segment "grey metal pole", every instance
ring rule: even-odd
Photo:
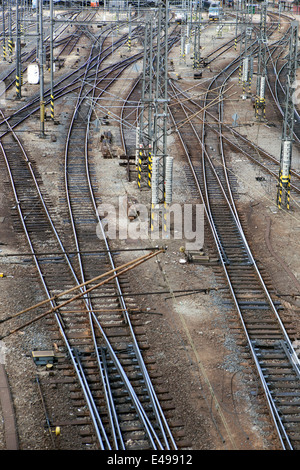
[[[193,63],[193,67],[194,69],[198,69],[200,68],[201,56],[200,45],[201,25],[201,14],[197,8],[196,10],[196,14],[194,32],[194,50]]]
[[[152,153],[153,149],[153,117],[152,119],[153,110],[152,106],[153,106],[152,98],[153,90],[153,38],[153,20],[151,16],[150,19],[150,26],[149,49],[149,95],[151,102],[149,106],[148,107],[148,126],[149,146],[149,150],[150,154]],[[149,155],[149,160],[151,165],[151,155]]]
[[[11,58],[13,50],[12,28],[12,13],[11,4],[12,0],[8,0],[8,48],[9,62],[12,62],[12,58]]]
[[[40,0],[36,0],[36,35],[37,39],[36,48],[36,59],[38,62],[39,58],[40,38],[39,21],[39,8]]]
[[[43,0],[39,0],[39,22],[40,36],[39,59],[39,69],[40,91],[40,137],[44,137],[45,135],[44,123],[45,119],[45,113],[44,90],[44,64],[43,41]]]
[[[297,75],[298,61],[297,62],[298,46],[298,21],[291,21],[291,32],[289,49],[288,68],[286,83],[286,97],[285,110],[282,133],[282,137],[280,161],[279,181],[277,193],[277,204],[279,208],[290,209],[290,183],[291,173],[292,149],[294,137],[295,104],[294,97],[294,88]]]
[[[129,5],[128,14],[129,31],[128,34],[128,50],[131,51],[131,37],[132,33],[131,16],[131,5]]]
[[[156,62],[155,85],[155,95],[154,104],[155,108],[154,119],[153,145],[152,190],[152,204],[155,205],[165,202],[165,184],[167,149],[167,130],[168,108],[168,93],[167,89],[168,81],[168,66],[167,62],[168,56],[168,0],[162,0],[159,5],[158,12],[158,38]]]
[[[3,59],[6,60],[6,40],[5,23],[5,1],[3,0],[2,3],[2,11],[3,35]]]
[[[53,37],[54,29],[53,8],[53,0],[50,0],[50,97],[51,119],[54,119],[54,93],[53,89],[54,85],[54,72],[53,68],[54,64],[53,55]]]
[[[20,24],[19,5],[20,1],[16,0],[16,98],[19,99],[21,98],[21,50],[20,31]]]

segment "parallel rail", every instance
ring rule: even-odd
[[[292,325],[283,323],[279,314],[277,305],[259,270],[246,238],[237,210],[231,188],[232,177],[228,174],[223,139],[222,112],[222,104],[212,105],[208,112],[204,110],[201,117],[204,122],[202,127],[192,116],[195,112],[195,107],[178,100],[176,108],[172,107],[173,122],[187,123],[177,128],[178,135],[193,175],[201,200],[204,204],[206,216],[215,244],[220,262],[230,291],[232,300],[237,312],[262,385],[271,416],[282,448],[287,449],[298,449],[300,436],[299,429],[299,381],[300,365],[290,338],[296,335]],[[216,76],[210,83],[206,97],[202,105],[204,109],[211,101],[209,89],[220,87],[220,95],[223,91],[229,76],[237,70],[234,60],[226,69],[226,80],[222,79],[222,73]],[[218,145],[220,149],[220,156],[211,153],[209,149]],[[217,133],[212,131],[218,120],[219,129]],[[173,97],[178,96],[178,91],[173,87]]]
[[[49,212],[33,167],[9,120],[4,117],[2,123],[5,128],[0,145],[7,168],[22,227],[41,281],[53,313],[53,319],[57,326],[73,367],[87,406],[99,449],[177,449],[176,444],[149,376],[131,320],[131,312],[125,301],[112,254],[102,228],[102,243],[96,235],[96,225],[103,226],[97,212],[94,178],[88,158],[88,136],[93,99],[103,76],[103,69],[100,74],[101,54],[94,45],[87,63],[69,130],[65,154],[65,186],[69,212],[68,217],[73,228],[72,233],[63,231],[63,236],[59,235],[59,231]],[[112,272],[115,286],[110,283],[100,295],[104,300],[93,300],[81,284],[95,274],[108,272],[108,266]],[[81,295],[73,304],[76,315],[61,307],[54,298],[57,293],[76,285]],[[128,59],[123,63],[110,66],[104,75],[107,88],[130,63]],[[41,243],[49,249],[49,253],[61,253],[62,262],[41,264],[39,258]],[[82,250],[94,250],[96,246],[106,253],[105,260],[98,254],[88,259],[81,255]],[[102,378],[95,391],[91,386],[90,366],[92,362],[92,374]],[[70,247],[79,254],[73,260],[68,254]],[[85,80],[92,71],[93,86]],[[114,300],[107,301],[107,296]]]

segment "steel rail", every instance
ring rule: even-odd
[[[59,41],[56,40],[63,34],[63,33],[67,27],[68,26],[64,26],[61,31],[56,37],[54,43],[55,47],[59,46],[74,36],[73,35],[72,33],[69,37],[64,38]],[[24,62],[28,61],[36,52],[36,47],[30,51],[26,53],[23,53],[22,58]],[[4,81],[8,80],[11,75],[15,73],[16,69],[14,66],[7,74],[7,75],[1,77],[1,80]],[[5,92],[7,92],[11,86],[15,83],[15,79],[13,79],[6,87]],[[44,40],[44,44],[48,47],[47,44],[51,36],[47,36]],[[74,13],[70,16],[74,16],[75,19],[80,13],[74,14]],[[23,73],[27,70],[27,66],[23,71]],[[58,55],[58,58],[61,53],[61,51]],[[46,51],[47,53],[47,48]]]
[[[102,437],[99,428],[99,417],[95,415],[95,407],[90,398],[84,379],[81,374],[77,364],[76,359],[68,342],[60,316],[59,312],[55,312],[55,317],[69,353],[72,362],[77,375],[88,406],[90,411],[90,415],[93,422],[98,439],[101,448],[104,448]],[[51,300],[51,295],[45,282],[42,270],[37,257],[28,231],[26,226],[25,217],[22,212],[20,201],[19,201],[12,174],[10,167],[2,142],[0,140],[0,146],[5,160],[15,199],[20,218],[21,223],[35,263],[38,272],[43,286],[52,307],[53,309],[56,305],[55,301]],[[53,231],[61,247],[63,252],[66,252],[51,219],[42,196],[35,176],[33,173],[31,163],[30,163],[22,145],[11,128],[13,135],[20,147],[25,158],[32,176],[41,201],[45,210]],[[74,277],[76,276],[69,259],[65,254],[65,258]]]
[[[176,449],[176,445],[166,420],[162,411],[150,379],[139,348],[137,342],[131,323],[128,311],[126,305],[125,300],[121,292],[121,289],[117,279],[118,286],[117,286],[121,301],[123,312],[126,318],[126,321],[129,326],[134,343],[134,345],[139,364],[145,378],[149,394],[151,398],[152,405],[161,430],[163,435],[166,447],[168,449],[170,448],[167,439],[163,426],[164,425],[167,433],[171,441],[173,448]],[[88,150],[87,139],[86,142],[86,172],[88,180],[93,203],[96,216],[97,216],[99,225],[101,228],[102,234],[104,235],[103,227],[97,210],[96,203],[91,183],[87,160]],[[113,258],[110,252],[108,244],[106,246],[109,253],[110,261],[113,268],[114,264]],[[171,38],[170,42],[172,47],[173,43]],[[136,81],[133,87],[135,87],[138,81]],[[105,236],[105,244],[107,241]],[[104,91],[102,89],[101,95]],[[88,136],[88,131],[86,135]],[[161,421],[162,418],[163,424]]]
[[[56,312],[55,317],[59,325],[59,328],[63,337],[69,353],[76,372],[77,372],[78,377],[89,408],[92,420],[94,424],[100,445],[101,448],[104,448],[103,443],[100,432],[98,431],[99,419],[94,412],[94,405],[90,398],[88,390],[86,388],[85,379],[80,372],[76,359],[68,342],[65,334],[63,329],[63,325],[61,321],[60,316]],[[49,295],[43,276],[41,269],[38,263],[37,257],[35,255],[34,249],[30,239],[30,237],[26,227],[25,218],[22,213],[13,181],[12,174],[9,167],[8,161],[4,152],[4,154],[10,177],[20,217],[32,254],[43,284],[44,288],[46,291],[49,299]],[[69,264],[74,277],[75,275],[70,263]],[[54,309],[55,304],[52,300],[51,304]],[[2,144],[1,144],[2,151],[5,152]],[[14,134],[14,137],[19,141]],[[65,251],[63,247],[62,245],[62,250]],[[22,151],[24,155],[24,148]],[[41,194],[39,191],[39,197]],[[47,213],[47,214],[49,218],[49,213]],[[36,185],[36,178],[35,183]]]
[[[88,60],[79,67],[79,68],[63,77],[56,82],[54,86],[55,93],[55,99],[61,98],[64,94],[69,93],[78,89],[77,81],[85,75],[85,69],[88,64]],[[10,120],[17,116],[25,110],[30,108],[35,103],[39,103],[39,97],[36,98],[27,103],[9,116],[7,119]],[[14,128],[22,122],[28,117],[40,109],[38,105],[37,107],[30,111],[28,115],[24,117],[19,121],[12,126]],[[119,40],[114,43],[115,49],[122,46],[126,40],[127,36],[125,33]],[[50,101],[50,88],[45,90],[45,104],[48,104]],[[57,90],[57,87],[65,81],[69,79],[74,76],[73,81],[65,86]],[[103,52],[104,54],[107,50],[107,55],[103,59],[107,58],[112,53],[111,46],[107,46],[107,47]],[[100,33],[100,36],[111,33],[111,28],[109,27]],[[68,90],[68,88],[75,84],[75,89]],[[0,126],[7,123],[4,120],[0,122]],[[78,77],[78,72],[83,70],[82,74]],[[97,61],[97,57],[93,57],[93,61]],[[112,67],[112,65],[106,67],[108,69]],[[89,68],[92,69],[91,64],[89,64]],[[0,139],[5,133],[0,135]],[[139,27],[135,28],[138,32]],[[140,56],[136,53],[136,57]],[[124,63],[127,59],[124,59]]]
[[[220,122],[223,128],[230,133],[238,140],[243,142],[252,148],[260,154],[263,158],[268,160],[275,164],[277,167],[281,164],[275,157],[267,152],[263,149],[252,142],[244,136],[240,134],[237,130],[225,124],[207,110],[205,111],[209,116],[215,120],[218,126]],[[277,180],[278,178],[278,173],[276,173],[268,167],[258,160],[252,155],[245,150],[236,142],[231,139],[225,135],[223,130],[222,135],[222,139],[226,141],[229,145],[234,147],[238,151],[242,153],[253,162],[258,165],[271,175]],[[220,134],[219,130],[215,128],[213,124],[206,123],[207,127],[216,133]],[[293,169],[291,169],[291,174],[300,180],[300,173]],[[291,183],[291,189],[296,192],[300,194],[300,188]],[[191,98],[188,100],[194,105],[200,109],[202,107]],[[188,109],[192,114],[192,112],[186,104],[186,109]],[[184,95],[184,91],[180,93]]]
[[[141,355],[130,320],[128,312],[118,279],[116,277],[117,288],[124,316],[126,317],[126,322],[129,326],[134,343],[135,350],[141,370],[142,370],[154,410],[164,438],[166,448],[169,449],[169,445],[161,422],[160,414],[162,412],[157,399]],[[92,106],[89,112],[86,135],[85,156],[86,154],[86,173],[95,214],[98,220],[99,225],[104,235],[102,224],[97,211],[96,203],[91,183],[88,165],[88,136],[91,112],[92,112]],[[75,223],[71,211],[71,204],[68,196],[68,203],[73,229],[75,239],[77,239]],[[113,259],[106,237],[105,238],[105,242],[107,251],[110,261],[112,267],[115,267]],[[74,121],[74,117],[85,97],[84,98],[80,97],[75,108],[74,115],[72,120],[72,124]],[[115,81],[116,77],[114,76],[101,92],[101,94],[109,87],[111,83]],[[82,279],[84,279],[83,267],[81,259],[79,259]],[[89,302],[89,310],[91,310],[90,317],[93,312],[91,304]],[[67,182],[67,166],[66,164],[65,181]],[[67,142],[69,141],[71,128],[70,126]],[[171,439],[173,439],[168,427],[167,430]],[[172,444],[176,449],[175,441],[172,440]],[[75,241],[79,252],[79,248],[78,241]],[[123,67],[125,68],[131,64],[127,64]],[[93,91],[94,94],[96,82],[95,83]],[[67,183],[66,184],[66,190],[68,194]],[[166,420],[164,421],[165,426],[167,426]],[[160,444],[159,444],[160,448],[164,447]],[[66,157],[67,155],[67,146],[66,148]],[[122,73],[122,69],[118,74]]]
[[[224,73],[230,68],[234,66],[238,61],[239,63],[240,58],[235,59],[228,65],[218,74],[214,77],[212,81],[208,87],[208,91],[212,85],[217,79],[220,76]],[[228,262],[226,254],[223,248],[216,230],[213,227],[214,234],[214,238],[218,241],[218,245],[226,262]],[[209,204],[209,200],[206,186],[205,188],[206,196],[206,200],[208,205],[207,210],[208,215],[209,213],[209,219],[212,220],[212,216]],[[235,221],[239,226],[239,220],[235,211],[233,204],[229,204],[230,209],[234,216]],[[211,162],[205,149],[204,145],[205,144],[201,143],[202,150],[210,162],[211,167],[213,167]],[[231,73],[233,74],[238,69],[237,65]],[[204,125],[203,127],[202,142],[204,142]],[[251,47],[254,47],[257,41],[256,39],[252,44]],[[245,244],[247,251],[249,257],[249,248]],[[198,135],[194,129],[195,134],[200,143]],[[205,169],[203,166],[203,171],[205,175]],[[203,114],[203,123],[205,118]],[[244,235],[242,231],[242,236],[244,239]],[[204,106],[204,108],[204,114],[206,111]],[[224,189],[222,189],[224,194],[225,195]],[[223,188],[222,184],[220,187]],[[214,226],[214,224],[211,225]]]
[[[242,135],[235,129],[225,124],[216,116],[210,113],[208,109],[206,109],[206,113],[209,117],[213,118],[218,126],[222,125],[222,128],[230,133],[238,140],[240,140],[255,150],[261,155],[265,158],[269,160],[277,166],[281,164],[275,157],[270,154],[265,150],[258,146]],[[271,174],[274,178],[278,179],[278,174],[273,171],[249,153],[244,150],[238,143],[225,136],[224,132],[222,132],[222,140],[225,140],[229,145],[234,147],[238,151],[243,153],[246,157],[250,159],[256,164],[260,166],[267,172]],[[186,97],[186,99],[201,110],[201,106],[190,97],[188,98],[186,93],[178,90],[180,94]],[[216,129],[213,124],[205,123],[213,132],[220,134],[220,130]],[[300,180],[300,175],[297,171],[292,169],[291,174]],[[298,193],[300,192],[300,188],[291,183],[291,189]],[[186,104],[186,108],[192,115],[192,112]],[[223,101],[219,103],[223,104]],[[199,116],[198,119],[202,119]],[[173,86],[175,87],[175,83]]]
[[[289,354],[294,358],[296,368],[299,374],[300,362],[291,343],[290,339],[283,324],[268,290],[253,256],[244,233],[240,221],[239,223],[239,228],[253,266],[254,266],[256,273],[267,297],[270,305],[281,329],[286,343],[288,347]],[[265,379],[262,369],[259,364],[259,373],[262,380],[263,377],[262,383],[264,383],[269,401],[272,406],[273,415],[276,419],[275,424],[279,423],[279,427],[281,430],[279,436],[283,446],[284,446],[281,436],[283,434],[290,449],[292,449],[291,443],[279,414],[270,390]],[[227,190],[229,191],[232,206],[236,215],[236,220],[239,221],[238,215],[232,192],[228,174],[227,166],[225,161],[225,157],[222,139],[222,111],[223,101],[219,103],[219,139],[222,157],[222,163],[224,172],[226,179]],[[224,89],[226,84],[229,79],[229,75],[224,81],[222,87]],[[238,306],[238,302],[236,296],[234,296],[235,305]],[[240,318],[242,318],[242,314],[240,308],[238,307]],[[245,333],[246,331],[246,324],[243,322]],[[251,347],[252,355],[255,350]],[[259,363],[258,358],[256,362],[257,366]],[[256,353],[255,356],[257,358]]]
[[[108,368],[106,360],[106,353],[103,347],[100,350],[100,355],[99,352],[99,348],[95,348],[97,355],[98,364],[101,371],[101,375],[102,381],[105,386],[105,392],[107,395],[106,401],[109,403],[108,407],[111,415],[110,420],[113,424],[111,427],[113,436],[114,444],[115,448],[119,449],[118,441],[120,442],[120,446],[122,450],[126,449],[122,434],[120,427],[116,409],[113,398],[109,381]],[[94,344],[96,345],[97,343],[94,328],[91,328],[93,335]]]
[[[261,379],[264,390],[268,392],[266,395],[267,401],[272,414],[275,417],[273,411],[274,406],[273,401],[268,389],[263,375],[261,369],[259,362],[250,338],[241,312],[239,304],[236,298],[228,272],[226,268],[226,261],[224,261],[223,251],[222,246],[218,237],[216,228],[214,223],[213,218],[208,207],[206,203],[206,198],[203,193],[198,179],[198,176],[195,170],[187,149],[184,142],[183,138],[181,136],[180,129],[177,129],[178,135],[181,141],[183,147],[193,175],[203,204],[205,213],[207,217],[219,256],[224,272],[233,300],[241,321],[242,326],[254,360],[254,362],[257,368],[260,379]],[[274,420],[280,437],[280,434],[275,419]],[[176,123],[173,117],[174,126],[176,126]],[[282,439],[281,440],[283,447],[284,445]],[[202,150],[204,146],[201,144]]]
[[[0,147],[2,151],[5,161],[7,168],[8,173],[15,199],[17,208],[22,226],[30,249],[32,253],[35,264],[41,280],[43,286],[47,296],[50,299],[51,297],[46,284],[44,280],[43,274],[38,260],[35,255],[35,251],[31,241],[30,236],[27,229],[25,221],[25,217],[22,212],[20,201],[19,201],[10,167],[7,158],[2,142],[0,140]],[[103,446],[101,436],[98,431],[98,427],[96,421],[96,419],[92,411],[91,406],[88,395],[86,391],[85,386],[75,360],[73,354],[64,332],[64,328],[60,318],[59,313],[55,312],[55,317],[59,327],[60,332],[65,341],[66,346],[70,355],[71,359],[82,389],[86,399],[87,404],[90,410],[90,414],[96,430],[101,447]],[[55,301],[50,300],[50,303],[53,309],[55,306]]]
[[[80,90],[78,94],[77,102],[75,105],[68,132],[66,141],[65,154],[65,190],[67,198],[67,203],[70,216],[73,233],[74,242],[78,253],[77,256],[79,262],[81,277],[81,282],[85,282],[85,278],[82,260],[80,253],[80,248],[74,219],[71,205],[69,188],[68,183],[68,149],[73,125],[77,115],[80,111],[80,107],[90,92],[86,93],[85,97],[81,97],[85,86],[83,78]],[[93,311],[90,298],[84,296],[84,301],[89,314],[91,331],[93,339],[95,351],[97,358],[101,378],[103,385],[105,398],[106,400],[111,430],[112,430],[115,449],[118,449],[118,444],[115,430],[115,426],[117,429],[117,433],[120,437],[121,434],[115,411],[113,410],[110,397],[111,395],[106,379],[101,366],[101,362],[97,344],[96,337],[91,319],[91,312]],[[97,54],[98,60],[96,67],[95,79],[96,81],[98,69],[100,65],[99,62],[100,54]],[[122,439],[121,444],[123,450],[126,449]],[[88,119],[87,129],[89,125],[89,121]],[[108,441],[109,449],[111,448]],[[86,68],[86,73],[89,71]]]
[[[159,440],[141,406],[138,399],[133,390],[123,370],[119,366],[119,371],[122,376],[129,393],[135,405],[137,412],[138,413],[154,449],[157,448],[153,438],[157,441],[160,449],[164,448],[159,442]],[[89,315],[92,334],[95,346],[95,351],[97,352],[97,348],[93,326],[91,319],[94,314],[90,299],[84,298]],[[67,139],[68,144],[70,137],[70,133],[76,114],[79,110],[80,104],[83,102],[84,98],[82,98],[80,92],[78,102],[74,110],[73,116]],[[76,246],[79,249],[75,225],[70,202],[68,195],[68,203]],[[79,259],[82,280],[84,280],[83,266],[82,265],[81,259]],[[66,192],[69,196],[69,190],[67,184],[67,173],[65,174],[66,188]],[[111,258],[111,254],[106,240],[106,245],[109,257]],[[109,407],[109,412],[111,421],[112,423],[112,413],[110,405]],[[119,293],[121,293],[119,282],[117,277],[116,277]],[[106,345],[110,348],[110,354],[112,350],[106,337]],[[106,398],[109,396],[109,391],[105,390]],[[97,358],[100,366],[100,357],[97,353]],[[117,431],[120,436],[120,429],[117,425]],[[83,80],[81,89],[83,90],[84,86],[84,82]],[[67,158],[67,144],[65,153]],[[115,438],[115,444],[117,447],[117,442]],[[64,167],[67,168],[67,163]],[[109,406],[109,401],[107,401],[107,402]]]
[[[234,291],[226,265],[221,255],[220,258],[234,302],[240,317],[247,340],[262,383],[273,419],[280,439],[283,447],[285,446],[281,436],[283,436],[289,448],[292,448],[289,438],[284,428],[262,371],[246,327],[240,307]],[[234,211],[236,215],[234,218],[241,233],[242,238],[246,245],[248,253],[251,257],[252,263],[255,269],[259,279],[269,301],[271,307],[274,312],[290,350],[293,358],[297,358],[295,354],[285,329],[281,321],[260,273],[258,269],[242,230],[241,225],[237,216],[235,205],[233,205]],[[206,155],[202,157],[209,160],[212,169],[213,166],[204,147],[204,134],[202,137],[201,145],[203,154]],[[231,201],[230,207],[234,203],[230,185],[228,188]],[[222,189],[222,184],[218,177],[217,173],[214,171],[217,180],[221,186],[222,191],[225,197],[225,189]],[[197,179],[197,187],[201,190],[195,170],[193,170],[194,177]],[[227,167],[224,163],[224,155],[222,152],[223,164],[223,169],[226,174]],[[221,73],[211,81],[210,88]],[[299,360],[296,359],[296,366],[299,371]],[[205,118],[203,115],[203,131],[204,133]],[[205,175],[205,169],[203,166],[204,178],[204,182],[206,182]],[[226,184],[229,184],[228,174],[226,177]],[[189,164],[193,166],[191,160],[188,155]],[[206,207],[208,195],[207,191],[205,188],[206,194]],[[202,201],[204,202],[202,191],[200,193]],[[217,248],[220,254],[220,246],[217,244]],[[214,224],[212,219],[210,219],[210,225]],[[222,120],[220,116],[219,121],[221,126]],[[224,87],[227,81],[229,77],[225,79]],[[205,213],[210,214],[208,208]],[[213,233],[216,242],[215,230]],[[221,145],[221,149],[223,153],[222,143]],[[221,111],[219,103],[219,112]],[[230,202],[225,198],[228,204]],[[204,114],[206,111],[204,106],[204,108]],[[220,139],[221,137],[221,130],[220,132]],[[192,125],[190,121],[188,123]],[[184,106],[181,102],[182,107]],[[197,134],[195,130],[193,131]]]
[[[242,135],[235,129],[225,124],[216,116],[210,113],[208,109],[206,109],[206,114],[213,118],[219,126],[220,121],[223,128],[224,128],[239,140],[241,140],[248,145],[252,147],[256,150],[266,158],[278,166],[280,164],[279,161],[265,150],[252,143],[249,139]],[[251,155],[240,147],[234,142],[227,137],[223,134],[223,139],[227,141],[229,145],[233,146],[257,164],[261,166],[265,170],[278,179],[278,174],[274,173],[273,171],[257,160]],[[270,57],[277,50],[279,45],[284,41],[288,41],[288,34],[289,30],[288,29],[284,36],[278,41],[271,45],[272,51],[269,50]],[[186,93],[180,90],[180,94],[186,97],[192,104],[201,109],[201,106],[197,103],[190,97],[188,97]],[[296,171],[292,169],[291,174],[300,180],[300,174]],[[292,184],[291,183],[291,187],[295,192],[300,192],[300,188]],[[207,123],[207,126],[215,132],[219,132],[212,125]],[[287,46],[283,43],[282,47],[283,49]],[[176,87],[175,83],[173,87]],[[223,104],[223,100],[220,104]],[[186,106],[187,110],[189,108]]]
[[[4,116],[3,113],[1,113],[11,132],[20,147],[26,162],[30,171],[40,199],[52,229],[61,248],[63,253],[65,254],[65,258],[72,273],[76,280],[76,276],[68,257],[52,221],[41,193],[35,176],[33,172],[31,164],[20,141]],[[17,206],[18,208],[20,219],[29,245],[39,274],[48,297],[50,298],[49,292],[45,283],[44,278],[32,245],[29,234],[26,227],[25,216],[23,216],[13,179],[3,145],[1,142],[1,147],[6,163]],[[70,346],[66,343],[71,358],[76,371],[77,371],[80,382],[89,407],[91,412],[91,417],[95,425],[99,420],[95,416],[91,407],[93,406],[90,401],[85,386],[84,381],[80,375],[79,370],[76,365],[76,361],[74,357],[71,353]],[[60,331],[63,332],[63,326],[59,317],[59,314],[54,314],[59,324]],[[96,430],[101,447],[103,447],[102,439],[96,428]],[[56,303],[51,300],[51,301],[53,309]],[[64,334],[64,338],[66,342],[66,337]]]

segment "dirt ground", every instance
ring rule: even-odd
[[[215,265],[186,263],[181,250],[183,240],[163,240],[167,251],[128,274],[130,291],[143,294],[135,297],[136,303],[145,311],[144,323],[151,352],[165,378],[165,385],[173,399],[176,419],[183,423],[188,448],[195,450],[275,450],[280,448],[272,427],[251,358],[245,351],[245,343],[235,311],[231,307],[222,273]],[[255,257],[271,278],[274,286],[288,310],[298,313],[299,247],[297,236],[299,229],[299,207],[296,200],[289,213],[278,211],[275,204],[276,184],[268,177],[262,182],[255,180],[262,172],[246,159],[231,152],[229,164],[237,179],[238,204]],[[11,388],[16,416],[20,450],[40,450],[53,449],[53,443],[45,424],[45,416],[36,381],[37,375],[45,385],[51,373],[43,368],[37,368],[30,357],[33,349],[50,349],[54,346],[46,324],[42,323],[7,338],[0,343],[5,352],[5,365]],[[23,237],[17,234],[13,220],[13,200],[3,162],[1,162],[1,185],[5,188],[0,197],[0,264],[4,277],[0,279],[1,295],[0,320],[44,298],[32,264],[20,257],[8,257],[8,253],[20,253],[28,250]],[[71,112],[72,98],[56,105],[60,124],[47,123],[47,140],[38,139],[39,120],[32,119],[26,126],[26,133],[20,133],[41,174],[44,190],[49,196],[53,212],[60,199],[58,188],[62,180],[63,153],[66,127]],[[125,168],[118,158],[103,159],[99,147],[99,135],[95,125],[91,130],[92,155],[102,201],[117,205],[120,195],[132,203],[139,201],[149,207],[150,191],[137,189],[136,179],[128,182]],[[169,141],[170,155],[174,156],[174,176],[173,203],[197,203],[186,163],[182,158],[176,138],[172,136]],[[271,128],[261,123],[250,127],[246,125],[242,132],[265,146],[271,154],[279,155],[281,127]],[[63,417],[69,420],[74,412],[63,385],[42,390],[49,400],[51,418],[55,418],[58,410],[63,410]],[[74,430],[62,428],[62,435],[55,439],[55,447],[61,449],[78,449],[89,448],[82,444]],[[178,47],[172,51],[175,73],[181,74],[181,80],[192,80],[191,59],[181,60]],[[251,100],[244,101],[237,96],[228,103],[228,116],[237,109],[242,119],[252,113]],[[221,39],[215,37],[213,26],[203,39],[204,52]],[[112,241],[112,248],[136,248],[136,239],[123,241]],[[115,147],[119,147],[118,123],[111,121],[109,128],[113,135]],[[144,249],[162,243],[149,237],[145,240],[139,240],[138,246]],[[5,430],[0,408],[0,449],[5,449]],[[124,262],[136,256],[134,252],[125,252],[117,259]],[[203,81],[221,67],[221,63],[217,61],[207,73]],[[126,91],[125,81],[117,86],[116,93]],[[230,28],[224,32],[223,40],[235,34]],[[195,293],[189,293],[190,289],[206,289]],[[267,118],[274,121],[274,113],[269,117],[267,111]],[[51,140],[51,134],[56,136],[56,142]],[[287,265],[291,275],[283,269]]]

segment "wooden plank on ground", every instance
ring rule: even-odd
[[[4,364],[0,364],[0,400],[4,422],[5,434],[6,450],[18,450],[19,446],[17,433],[15,420],[14,409],[7,376]]]

